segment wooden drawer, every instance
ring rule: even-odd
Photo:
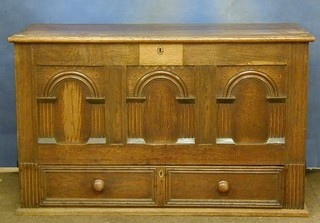
[[[138,206],[151,206],[156,205],[157,201],[154,192],[154,188],[156,188],[155,172],[156,168],[148,167],[143,168],[137,167],[110,167],[106,168],[102,167],[81,167],[59,166],[42,166],[41,169],[43,194],[41,204],[43,206],[127,206],[131,205]]]
[[[166,206],[202,206],[225,207],[260,207],[281,208],[283,204],[284,176],[284,171],[283,167],[217,167],[213,168],[199,167],[175,167],[166,169]]]

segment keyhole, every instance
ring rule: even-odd
[[[157,53],[160,55],[161,55],[165,52],[164,51],[163,47],[159,46],[157,49]]]
[[[158,173],[160,178],[164,177],[164,171],[162,170],[161,169]]]

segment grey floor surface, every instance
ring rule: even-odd
[[[19,222],[23,223],[36,222],[43,223],[47,222],[62,223],[62,222],[69,223],[83,223],[87,222],[94,223],[147,223],[151,222],[160,223],[182,222],[185,223],[221,223],[219,222],[228,223],[251,223],[249,222],[260,223],[264,222],[273,223],[320,223],[320,170],[308,170],[306,176],[306,204],[311,215],[307,218],[279,217],[217,217],[195,216],[17,216],[15,212],[19,202],[19,190],[18,173],[0,173],[0,223],[10,223]]]

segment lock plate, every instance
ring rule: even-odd
[[[140,61],[140,65],[183,65],[183,45],[181,44],[141,44],[140,47],[140,55],[139,59]]]

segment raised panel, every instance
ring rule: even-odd
[[[65,81],[58,86],[53,94],[57,96],[57,100],[54,113],[55,115],[55,122],[56,126],[54,135],[58,143],[85,143],[89,140],[90,134],[90,128],[87,127],[90,126],[90,107],[86,106],[86,102],[85,98],[90,95],[89,94],[87,87],[77,81],[73,80]]]
[[[53,68],[55,67],[40,66],[37,71],[38,93],[37,102],[38,100],[38,143],[43,144],[98,144],[106,142],[105,123],[105,107],[104,87],[100,82],[96,85],[96,81],[103,81],[101,70],[93,68],[91,70],[86,68],[75,70],[65,70],[61,67]]]
[[[192,78],[193,67],[128,67],[128,74],[127,84],[128,92],[127,100],[128,108],[128,143],[143,144],[145,143],[150,144],[187,144],[194,143],[194,98],[192,94],[194,90],[194,82]]]
[[[287,69],[285,65],[270,66],[265,65],[261,66],[222,66],[218,67],[217,84],[217,137],[216,143],[221,144],[275,144],[281,144],[285,143],[285,120],[286,85],[285,85]]]
[[[231,123],[232,127],[231,136],[235,143],[263,143],[267,141],[269,136],[268,115],[268,109],[267,94],[266,89],[264,85],[261,81],[256,79],[251,80],[247,79],[240,82],[233,91],[233,96],[236,98],[232,107],[231,114]]]
[[[179,128],[178,117],[180,117],[180,110],[179,105],[175,97],[177,94],[176,90],[176,86],[170,82],[165,80],[163,81],[157,81],[149,85],[145,92],[146,100],[144,108],[143,127],[143,135],[146,143],[174,143],[178,140],[179,134]]]

